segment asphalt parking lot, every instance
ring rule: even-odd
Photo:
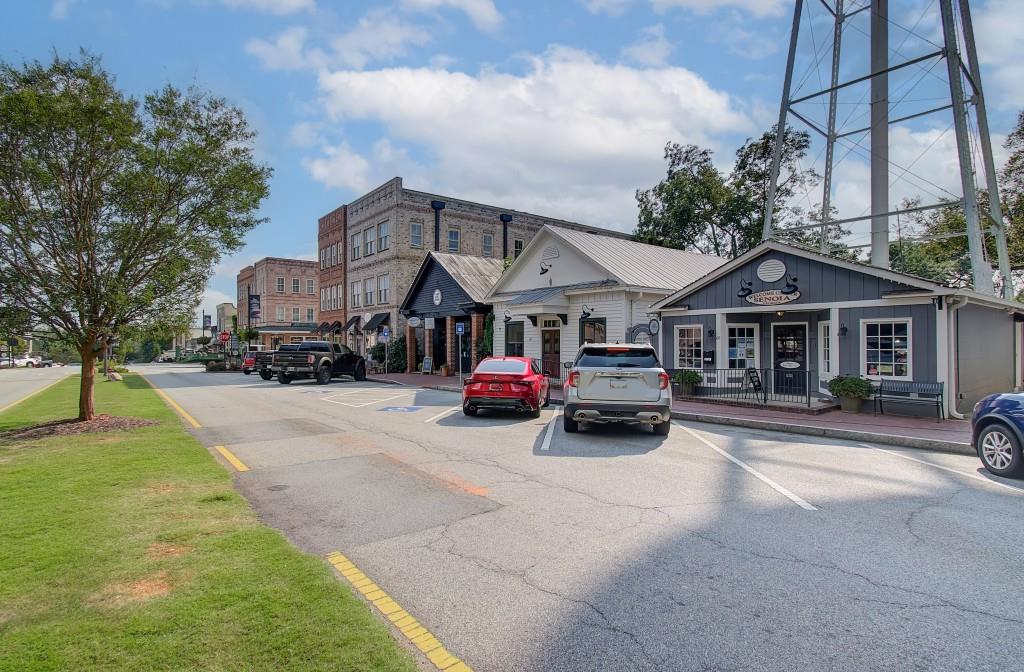
[[[677,423],[668,438],[630,427],[599,427],[566,436],[554,406],[537,419],[503,413],[464,417],[454,393],[339,379],[326,387],[300,381],[287,386],[237,374],[206,374],[195,368],[151,365],[138,368],[201,425],[192,431],[209,447],[221,446],[232,456],[236,485],[267,523],[283,531],[297,546],[320,557],[340,550],[475,670],[885,670],[1021,669],[1024,598],[1020,551],[1024,546],[1024,483],[989,477],[974,457],[865,445],[717,426]]]

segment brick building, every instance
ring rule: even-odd
[[[318,297],[319,287],[317,262],[294,259],[267,257],[241,270],[236,277],[237,290],[238,328],[255,327],[260,333],[259,343],[267,347],[273,347],[281,343],[299,342],[316,338],[319,319]]]
[[[319,327],[322,333],[363,353],[374,344],[385,326],[417,343],[416,362],[423,356],[425,339],[448,339],[446,334],[425,334],[423,325],[411,330],[399,309],[428,251],[498,259],[517,256],[544,225],[601,233],[629,239],[627,234],[606,231],[567,221],[406,189],[398,176],[365,195],[338,208],[320,219],[318,235],[321,264],[320,278],[330,310],[322,316]],[[443,321],[436,329],[448,328]]]

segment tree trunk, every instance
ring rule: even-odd
[[[79,349],[82,361],[78,419],[81,421],[90,420],[95,417],[94,399],[95,367],[96,356],[93,347],[93,343]]]

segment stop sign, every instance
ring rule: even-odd
[[[222,331],[219,335],[219,340],[223,343],[227,343],[230,339],[230,333],[226,331]]]

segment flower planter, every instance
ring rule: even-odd
[[[863,399],[858,397],[839,397],[841,409],[842,412],[849,413],[860,413],[863,401]]]

